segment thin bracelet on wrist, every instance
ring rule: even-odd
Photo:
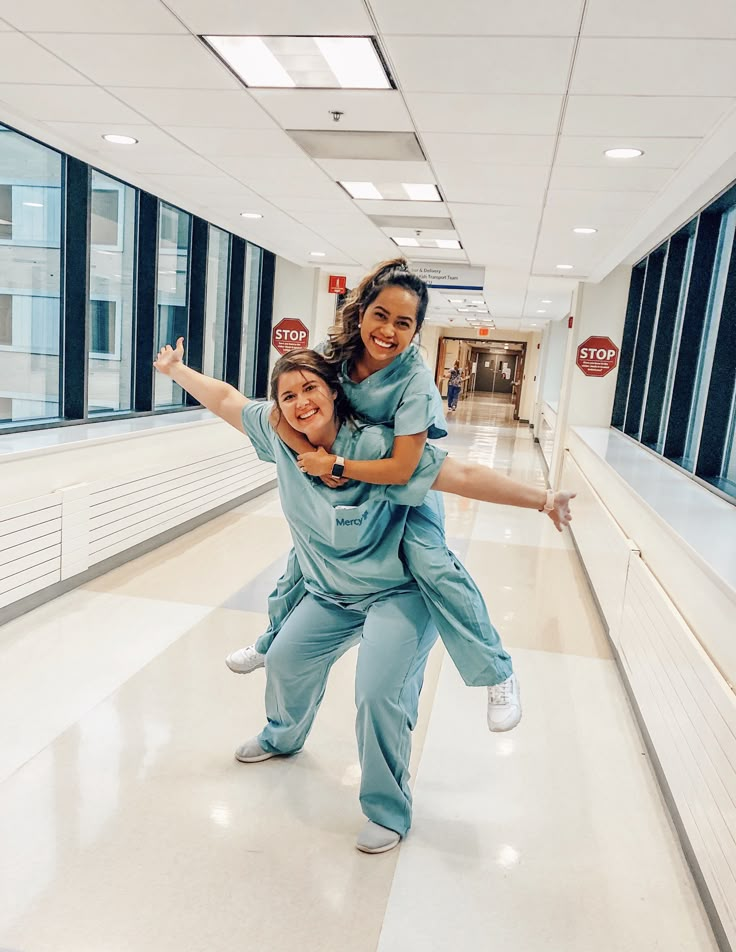
[[[553,511],[554,507],[555,491],[551,489],[547,489],[545,501],[542,507],[537,511],[548,513]]]

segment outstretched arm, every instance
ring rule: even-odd
[[[432,488],[436,490],[482,501],[523,508],[543,510],[547,499],[547,490],[521,483],[480,464],[459,461],[448,456],[444,461]],[[570,501],[577,494],[564,491],[554,493],[554,507],[547,514],[560,532],[572,519],[569,506]]]
[[[167,344],[159,352],[153,365],[157,371],[171,378],[205,407],[241,432],[245,432],[242,423],[242,412],[245,405],[250,401],[235,388],[224,382],[204,375],[186,366],[183,362],[184,351],[183,338],[179,338],[175,349]]]

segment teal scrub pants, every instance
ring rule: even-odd
[[[419,699],[427,657],[437,635],[418,590],[372,596],[358,604],[340,605],[310,593],[291,611],[266,656],[266,711],[268,723],[257,739],[264,750],[280,754],[295,753],[304,745],[323,697],[329,672],[334,662],[354,644],[359,644],[355,685],[356,731],[361,769],[360,804],[367,818],[404,836],[410,827],[412,798],[408,783],[411,734],[416,722]]]
[[[506,680],[513,672],[512,660],[503,647],[499,634],[491,622],[483,597],[468,571],[447,547],[444,529],[444,509],[442,495],[437,492],[429,492],[422,506],[410,508],[401,549],[401,556],[424,598],[429,613],[452,660],[465,683],[470,686],[494,685]],[[256,643],[257,651],[267,653],[275,636],[305,594],[304,582],[293,548],[290,553],[286,570],[269,599],[269,628]]]

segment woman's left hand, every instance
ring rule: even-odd
[[[297,460],[299,468],[305,473],[311,476],[319,477],[331,475],[333,466],[337,458],[335,455],[327,453],[321,446],[317,451],[299,454]]]
[[[570,510],[570,500],[575,498],[576,494],[568,491],[559,491],[555,493],[554,502],[554,508],[547,514],[552,521],[559,532],[562,532],[564,527],[568,526],[572,519],[572,514]]]

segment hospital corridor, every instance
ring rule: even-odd
[[[226,952],[237,949],[270,952],[395,952],[441,950],[709,952],[717,947],[640,733],[571,535],[558,533],[543,514],[446,497],[448,541],[478,582],[520,678],[523,721],[509,734],[489,734],[485,721],[485,690],[465,687],[439,641],[430,655],[412,752],[414,827],[398,849],[376,857],[357,852],[353,839],[361,824],[353,698],[355,649],[337,661],[309,741],[298,755],[254,764],[236,763],[233,749],[263,726],[264,672],[238,677],[224,666],[226,653],[255,639],[266,626],[265,599],[281,571],[290,544],[276,489],[270,491],[8,623],[0,647],[5,689],[0,697],[0,948],[20,952]],[[520,480],[544,486],[545,462],[528,424],[513,421],[510,403],[481,393],[464,401],[448,421],[450,454],[494,467]]]

